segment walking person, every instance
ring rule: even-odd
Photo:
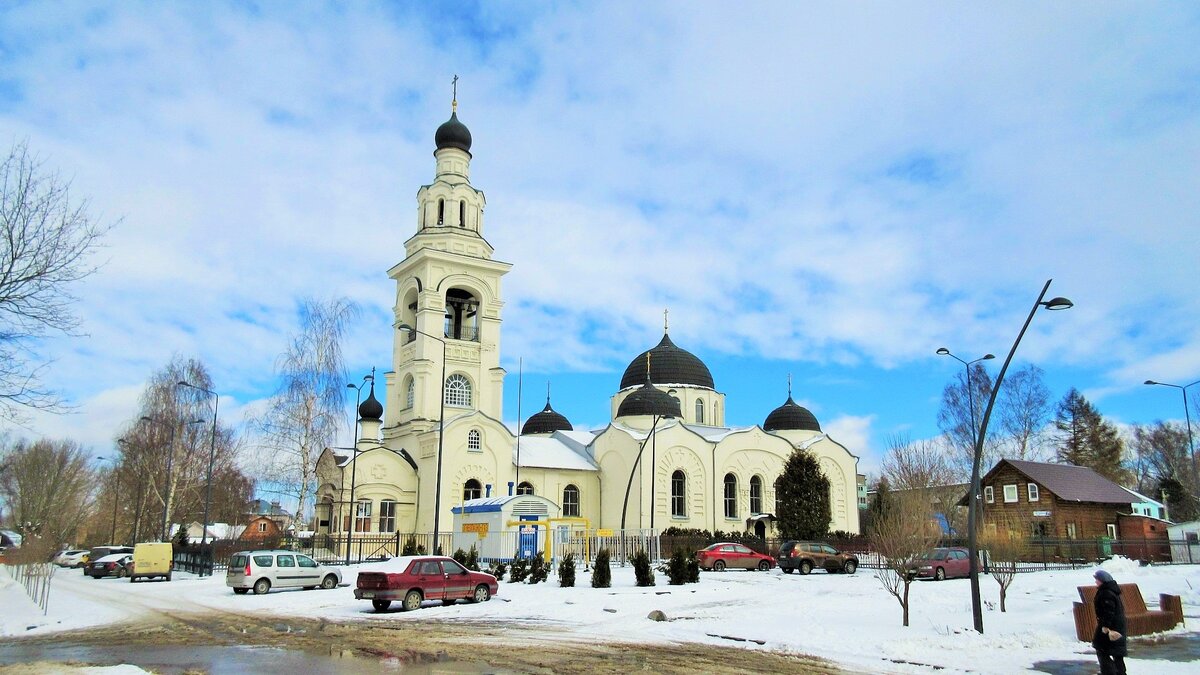
[[[1101,675],[1127,675],[1124,658],[1127,654],[1126,619],[1120,588],[1109,572],[1101,569],[1094,573],[1097,590],[1094,600],[1094,608],[1097,619],[1097,624],[1092,643],[1097,652]]]

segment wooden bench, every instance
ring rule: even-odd
[[[1159,610],[1148,609],[1137,584],[1119,584],[1126,615],[1126,634],[1131,636],[1144,635],[1167,630],[1184,623],[1181,598],[1177,595],[1160,594]],[[1097,625],[1094,604],[1097,586],[1078,586],[1078,591],[1082,601],[1073,603],[1073,610],[1077,636],[1080,641],[1091,642]]]

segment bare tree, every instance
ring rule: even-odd
[[[1000,610],[1005,613],[1007,591],[1015,579],[1019,562],[1028,555],[1030,544],[1030,523],[1028,519],[1015,515],[999,515],[993,518],[994,523],[989,525],[980,538],[981,548],[986,549],[989,561],[990,574],[1000,587]]]
[[[1037,366],[1030,364],[1007,375],[998,396],[996,408],[998,419],[998,430],[1001,435],[999,441],[1006,458],[1037,461],[1046,459],[1052,454],[1047,447],[1046,433],[1051,415],[1050,393],[1044,382],[1044,372]]]
[[[950,456],[952,466],[960,477],[970,476],[972,466],[976,434],[992,389],[992,380],[981,363],[970,366],[970,388],[966,372],[959,372],[943,390],[942,401],[938,414],[938,425],[948,439],[953,451]],[[998,444],[995,436],[989,434],[985,444],[981,467],[991,466],[999,456]]]
[[[269,401],[266,413],[254,421],[261,434],[264,453],[260,475],[265,479],[259,486],[296,499],[296,519],[303,520],[308,500],[315,490],[316,462],[321,451],[333,442],[340,423],[345,413],[343,409],[347,378],[341,351],[341,340],[349,324],[358,314],[357,307],[344,297],[323,302],[307,298],[301,306],[301,327],[280,359],[277,371],[280,377],[279,388]]]
[[[40,361],[30,342],[50,334],[74,334],[79,322],[70,307],[76,300],[71,291],[71,285],[91,275],[96,269],[88,260],[110,227],[97,224],[87,213],[87,200],[72,203],[68,183],[54,173],[46,173],[38,159],[30,155],[24,142],[13,147],[0,165],[0,417],[20,421],[22,408],[59,410],[62,400],[42,385],[40,377],[47,364]]]
[[[12,523],[20,533],[31,541],[40,540],[54,546],[76,542],[81,526],[91,507],[95,473],[89,465],[87,453],[74,441],[41,439],[33,442],[19,440],[5,448],[0,458],[4,471],[0,473],[0,496],[7,503]]]
[[[1192,468],[1187,431],[1185,427],[1176,423],[1158,421],[1151,425],[1133,425],[1130,435],[1130,442],[1134,455],[1133,468],[1140,492],[1147,493],[1158,490],[1165,490],[1169,495],[1168,500],[1172,515],[1177,520],[1188,519],[1200,513],[1197,507],[1200,488],[1196,483],[1197,478]]]
[[[917,558],[935,545],[940,537],[940,529],[932,520],[932,512],[925,498],[912,492],[893,492],[884,506],[875,514],[870,535],[873,546],[882,558],[884,565],[876,574],[886,590],[896,598],[903,610],[903,626],[909,626],[909,588],[913,578],[912,567]]]
[[[963,524],[963,508],[957,505],[964,491],[960,476],[952,465],[951,451],[944,445],[935,440],[914,441],[906,434],[895,434],[887,440],[888,448],[882,463],[882,473],[887,479],[890,489],[909,491],[923,495],[935,513],[940,514],[949,528],[959,530]]]

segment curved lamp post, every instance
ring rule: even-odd
[[[1200,384],[1200,379],[1187,385],[1179,385],[1151,380],[1146,380],[1143,384],[1165,386],[1180,389],[1182,393],[1188,437],[1189,450],[1191,459],[1194,488],[1200,490],[1200,467],[1197,466],[1195,449],[1190,421],[1190,412],[1188,406],[1187,389],[1197,384]]]
[[[439,541],[440,504],[442,471],[442,461],[444,434],[446,363],[447,343],[444,339],[417,329],[407,324],[399,324],[396,329],[406,332],[411,332],[422,335],[440,342],[442,346],[442,366],[440,396],[440,404],[438,444],[436,464],[433,533],[433,539],[431,547],[431,553],[437,555],[439,550]]]
[[[635,458],[635,461],[631,469],[623,504],[621,522],[621,529],[623,533],[625,529],[628,501],[631,489],[635,471],[637,471],[641,457],[645,448],[646,444],[655,438],[657,422],[663,419],[672,419],[673,415],[654,415],[652,422],[652,426],[651,433],[643,441]],[[653,520],[654,506],[652,502],[651,508]]]
[[[976,516],[980,494],[980,466],[983,446],[990,417],[1005,374],[1019,344],[1038,309],[1044,307],[1049,310],[1059,310],[1071,308],[1074,304],[1065,297],[1056,297],[1047,301],[1043,300],[1052,280],[1046,281],[1021,330],[1013,344],[993,386],[975,443],[972,469],[968,519],[968,535],[970,563],[970,580],[974,626],[977,632],[984,633],[979,584],[979,567]]]
[[[362,387],[368,382],[373,383],[374,375],[370,374],[363,377],[363,382],[359,384],[347,383],[347,388],[356,390],[356,401],[352,420],[353,436],[351,465],[352,471],[352,477],[349,501],[350,521],[347,531],[347,548],[345,562],[346,566],[350,564],[350,560],[352,541],[352,534],[356,525],[358,514],[354,496],[356,480],[356,463],[358,452],[358,411],[361,400]]]
[[[217,419],[219,404],[219,395],[214,391],[182,380],[177,382],[177,386],[191,388],[202,392],[214,398],[214,405],[210,444],[210,452],[207,470],[205,506],[203,516],[203,528],[201,546],[206,544],[208,530],[212,483],[213,466],[215,454],[215,443],[217,432]],[[202,566],[200,576],[204,576],[204,570]],[[210,567],[207,574],[212,575]]]

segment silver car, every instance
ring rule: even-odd
[[[236,594],[244,594],[253,588],[254,594],[265,594],[273,588],[312,588],[332,589],[341,583],[341,573],[338,569],[324,566],[306,555],[287,550],[254,550],[234,553],[230,558],[225,584],[233,589]]]

